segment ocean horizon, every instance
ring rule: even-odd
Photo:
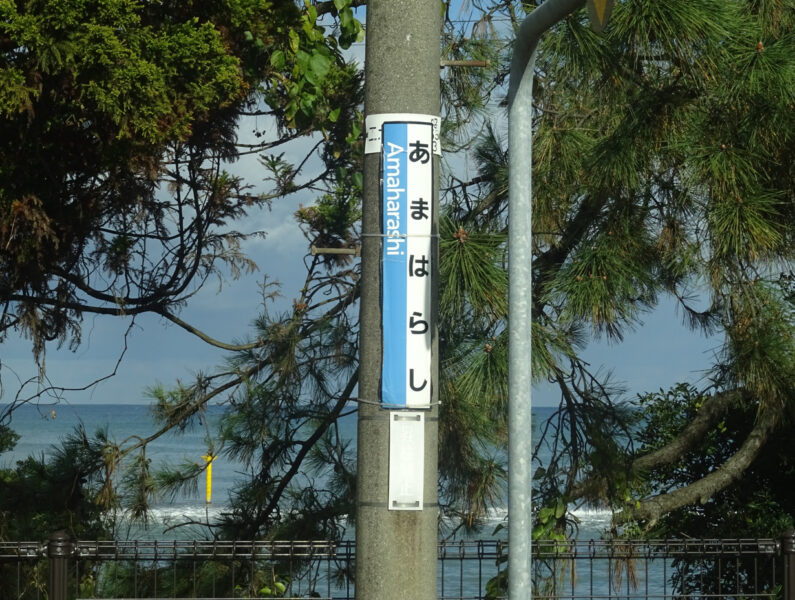
[[[75,404],[60,403],[54,404],[24,405],[16,408],[6,424],[21,437],[13,450],[0,454],[0,468],[12,468],[16,462],[31,456],[47,456],[67,436],[80,426],[90,435],[101,429],[107,430],[108,439],[118,444],[151,434],[156,430],[150,406],[145,404]],[[194,493],[156,502],[151,512],[153,529],[169,528],[181,521],[213,521],[229,508],[229,494],[237,480],[245,476],[243,465],[221,454],[213,462],[211,503],[205,502],[205,481],[201,478]],[[167,465],[178,465],[188,461],[202,464],[208,452],[207,433],[212,434],[225,407],[221,405],[207,406],[204,427],[195,427],[178,434],[170,433],[149,444],[146,457],[152,460],[152,469]],[[608,510],[578,508],[572,512],[580,521],[581,537],[596,538],[609,525],[610,515]],[[481,537],[495,537],[493,531],[506,520],[507,508],[503,505],[491,510],[481,530]],[[356,431],[356,414],[342,418],[340,425],[341,436],[355,443]],[[533,413],[538,422],[549,417],[555,409],[551,407],[533,407]],[[9,405],[0,403],[0,414]],[[499,533],[504,538],[508,528]]]

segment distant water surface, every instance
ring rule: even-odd
[[[119,443],[151,435],[156,429],[149,406],[137,404],[60,404],[52,406],[23,406],[15,409],[10,426],[21,437],[14,450],[0,455],[0,466],[7,467],[30,455],[38,456],[52,452],[52,448],[82,424],[88,434],[92,435],[99,429],[107,429],[109,439]],[[200,480],[197,493],[190,497],[179,497],[173,501],[156,503],[153,512],[154,520],[161,525],[168,526],[186,518],[193,520],[211,520],[228,507],[229,493],[236,479],[242,477],[243,466],[221,455],[213,462],[212,502],[209,506],[205,502],[204,478]],[[224,407],[212,406],[207,409],[203,423],[181,434],[168,433],[149,444],[146,457],[151,459],[153,469],[164,464],[178,465],[187,460],[201,464],[208,453],[207,432],[215,433]],[[609,512],[602,510],[579,509],[574,512],[580,520],[580,537],[590,538],[597,537],[609,523]],[[491,537],[494,528],[505,519],[506,509],[497,508],[484,528],[481,537]],[[356,434],[356,416],[352,415],[341,421],[341,435],[353,440]],[[537,407],[533,409],[535,421],[534,429],[555,410],[547,407]]]

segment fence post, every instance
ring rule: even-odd
[[[781,539],[781,549],[784,563],[783,600],[795,600],[795,529],[790,529],[785,532]]]
[[[67,600],[68,564],[69,557],[72,552],[72,546],[70,537],[66,531],[57,531],[52,534],[47,547],[47,554],[49,561],[49,583],[48,588],[49,596],[49,600]]]

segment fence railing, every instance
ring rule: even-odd
[[[355,555],[353,542],[183,541],[73,541],[60,531],[47,542],[0,542],[0,598],[11,600],[68,600],[102,598],[317,598],[329,600],[353,599],[355,584],[353,580]],[[567,542],[542,542],[534,544],[533,598],[646,600],[729,598],[755,600],[795,600],[795,531],[777,539],[620,541],[582,540]],[[498,540],[440,541],[438,551],[438,598],[446,600],[504,599],[508,543]]]

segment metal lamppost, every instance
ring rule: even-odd
[[[531,596],[531,514],[532,484],[531,393],[532,379],[528,366],[531,362],[532,266],[531,206],[532,126],[532,97],[533,75],[537,44],[542,34],[565,17],[583,6],[586,0],[547,0],[532,12],[521,25],[517,34],[510,70],[509,103],[509,243],[509,431],[509,600],[529,600]],[[592,30],[601,31],[608,19],[613,0],[588,0]]]

